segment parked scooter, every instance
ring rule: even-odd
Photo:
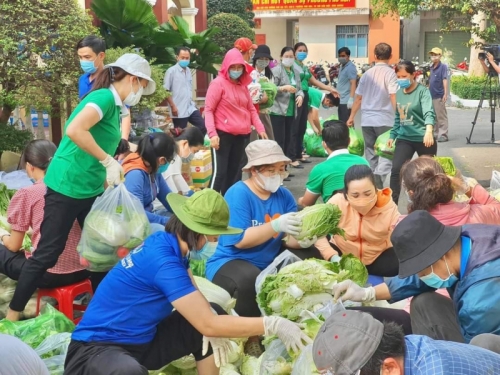
[[[323,63],[320,61],[319,63],[311,64],[309,68],[309,69],[311,73],[317,80],[326,85],[330,84],[329,83],[325,70],[323,66]]]
[[[335,88],[337,87],[339,73],[340,71],[340,64],[338,63],[331,63],[333,64],[328,64],[328,69],[329,77],[331,85]]]
[[[469,64],[466,56],[463,61],[460,63],[456,65],[456,69],[463,71],[464,71],[468,72],[469,68]]]

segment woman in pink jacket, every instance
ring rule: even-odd
[[[401,178],[409,199],[408,213],[418,210],[426,210],[439,221],[445,225],[457,226],[476,223],[500,225],[500,203],[494,198],[479,184],[475,183],[470,187],[459,177],[451,179],[446,175],[440,164],[430,157],[420,157],[405,164],[401,170]],[[467,202],[454,202],[453,198],[456,191],[462,185],[466,186],[465,194],[471,199]]]
[[[213,171],[211,183],[211,188],[219,192],[223,195],[241,176],[240,164],[253,127],[257,130],[260,138],[267,139],[264,127],[250,97],[247,86],[251,83],[252,79],[245,68],[245,62],[239,50],[234,48],[226,53],[221,69],[217,78],[211,82],[207,92],[205,106],[205,122],[212,149]]]

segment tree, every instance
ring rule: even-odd
[[[190,68],[199,70],[214,74],[218,71],[213,66],[221,62],[217,55],[221,48],[211,39],[219,30],[210,28],[200,33],[191,32],[187,23],[182,17],[176,16],[171,17],[170,22],[159,25],[151,5],[145,0],[93,0],[91,9],[102,22],[101,33],[105,40],[108,48],[126,48],[132,46],[139,48],[144,54],[148,60],[153,60],[155,65],[159,65],[165,70],[176,63],[175,48],[182,46],[190,48],[192,52]]]
[[[62,103],[71,98],[77,100],[77,80],[81,73],[74,47],[78,40],[95,31],[92,26],[91,19],[78,5],[76,0],[17,0],[0,2],[0,83],[1,88],[0,95],[0,124],[7,122],[12,111],[18,105],[32,105],[40,109],[50,110],[55,133],[61,134],[60,110]]]
[[[220,13],[208,19],[208,26],[220,29],[220,32],[214,36],[214,40],[218,45],[222,47],[221,57],[234,46],[234,42],[239,38],[244,37],[254,40],[255,34],[253,30],[239,17],[233,14]]]
[[[218,14],[222,13],[226,13],[235,15],[241,18],[247,23],[249,27],[253,28],[255,15],[252,11],[253,9],[253,5],[252,0],[207,0],[207,17],[210,18]]]
[[[425,10],[437,10],[441,11],[441,19],[443,31],[459,30],[468,32],[487,42],[497,42],[500,35],[500,5],[498,0],[373,0],[373,13],[376,17],[381,15],[390,14],[396,14],[405,17],[410,17],[413,15]],[[481,27],[481,22],[484,18],[490,21],[486,27]],[[484,16],[478,18],[477,15]]]

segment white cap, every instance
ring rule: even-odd
[[[147,60],[136,54],[128,53],[123,55],[119,58],[113,63],[105,65],[105,68],[116,67],[123,69],[126,72],[131,75],[148,80],[149,81],[147,87],[143,91],[143,95],[150,95],[154,93],[156,89],[156,85],[155,81],[151,77],[151,68]]]

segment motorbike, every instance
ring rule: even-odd
[[[416,71],[415,78],[416,82],[417,82],[427,87],[429,85],[430,73],[430,68],[432,63],[428,62],[425,62],[421,64],[416,66]]]
[[[327,64],[328,70],[328,72],[331,85],[335,88],[337,87],[339,73],[340,71],[340,64],[338,63]]]
[[[323,66],[322,62],[318,63],[315,63],[310,65],[309,69],[311,73],[317,80],[326,85],[328,85],[329,84],[324,67]]]
[[[463,61],[460,63],[456,65],[456,69],[463,71],[467,71],[468,73],[469,67],[468,61],[466,56]]]

